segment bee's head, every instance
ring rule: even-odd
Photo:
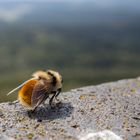
[[[52,80],[53,87],[54,85],[56,88],[56,90],[63,88],[62,87],[63,80],[61,75],[57,72],[52,70],[48,70],[47,73],[47,74],[51,76]]]

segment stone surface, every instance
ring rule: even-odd
[[[59,98],[62,102],[57,103],[55,108],[52,110],[46,101],[46,108],[40,106],[34,114],[30,113],[18,103],[15,102],[3,103],[0,104],[0,139],[30,139],[62,140],[77,140],[79,139],[88,133],[92,132],[96,132],[106,130],[110,130],[125,140],[140,140],[140,81],[138,77],[137,79],[123,80],[116,82],[109,83],[93,86],[85,87],[73,90],[69,92],[61,93]]]

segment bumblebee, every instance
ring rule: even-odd
[[[61,75],[57,72],[52,70],[49,70],[45,71],[38,71],[34,73],[33,72],[32,78],[26,81],[22,84],[8,93],[7,95],[8,95],[14,92],[19,89],[20,89],[18,93],[18,99],[21,104],[27,108],[33,111],[34,112],[39,105],[44,104],[45,101],[48,97],[50,100],[49,99],[49,104],[52,108],[53,99],[56,98],[54,99],[58,100],[57,97],[60,93],[61,92],[63,80]],[[50,97],[50,95],[52,95],[51,98]]]

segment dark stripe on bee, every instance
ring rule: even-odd
[[[47,73],[52,76],[52,83],[54,87],[56,84],[56,77],[50,72]]]
[[[52,83],[54,87],[56,84],[56,78],[57,77],[53,76],[53,82]]]

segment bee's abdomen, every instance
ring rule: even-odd
[[[32,108],[31,100],[33,89],[37,81],[38,80],[31,80],[25,84],[21,89],[19,92],[18,97],[19,100],[21,104],[29,108]]]

